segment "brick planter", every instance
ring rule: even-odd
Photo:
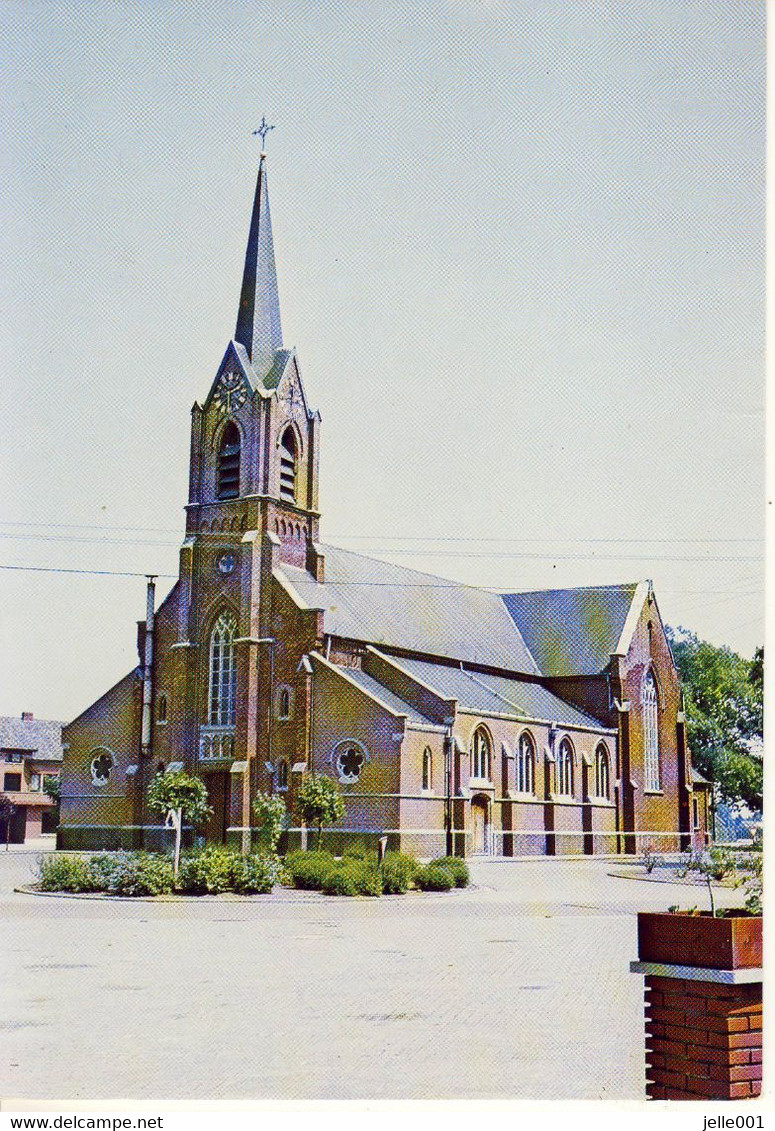
[[[762,1035],[762,918],[741,916],[717,919],[707,915],[641,913],[638,917],[639,960],[630,964],[633,971],[645,975],[646,1092],[648,1099],[735,1099],[759,1096],[761,1089]]]

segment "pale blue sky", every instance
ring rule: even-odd
[[[187,486],[189,409],[205,395],[234,326],[259,146],[251,134],[264,112],[277,126],[269,138],[270,186],[285,342],[298,347],[308,395],[323,417],[321,477],[324,539],[383,555],[432,572],[508,589],[654,578],[664,617],[750,654],[762,637],[764,128],[764,5],[748,1],[333,3],[7,3],[0,14],[4,134],[0,212],[2,409],[5,428],[0,564],[175,573]],[[144,613],[143,580],[3,572],[1,712],[71,717],[134,664],[134,621]]]

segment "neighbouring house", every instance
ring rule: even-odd
[[[17,807],[10,821],[10,843],[23,843],[27,839],[55,832],[57,820],[57,805],[46,792],[47,785],[60,777],[63,753],[62,742],[62,722],[38,719],[30,712],[24,712],[19,716],[0,716],[0,791]]]
[[[670,850],[704,838],[707,824],[706,786],[694,776],[687,744],[681,687],[651,582],[644,580],[588,588],[496,593],[393,565],[321,543],[318,489],[320,415],[308,406],[296,351],[283,345],[265,155],[261,154],[236,325],[205,400],[192,408],[189,491],[178,579],[157,609],[151,583],[145,620],[138,625],[138,666],[67,726],[59,842],[64,847],[112,847],[162,843],[164,833],[146,801],[152,775],[179,766],[202,776],[214,811],[203,833],[210,840],[250,843],[251,803],[257,791],[279,793],[290,803],[307,774],[326,773],[340,782],[347,806],[337,839],[389,837],[390,845],[428,856],[446,852],[505,855],[634,852],[647,845]],[[292,822],[288,842],[303,834]]]

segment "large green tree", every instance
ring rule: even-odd
[[[751,661],[725,647],[715,646],[683,628],[668,629],[668,636],[685,691],[688,738],[694,765],[706,776],[714,780],[722,798],[729,801],[742,800],[756,810],[762,807],[763,773],[761,746],[763,723],[763,651],[760,647]]]

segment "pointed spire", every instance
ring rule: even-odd
[[[282,334],[277,280],[267,185],[266,154],[262,151],[260,161],[246,254],[235,339],[244,346],[259,377],[263,379],[271,369],[275,352],[282,347]]]

